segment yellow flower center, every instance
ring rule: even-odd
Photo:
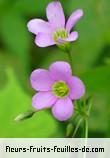
[[[69,93],[69,87],[68,86],[65,82],[61,81],[57,81],[59,82],[55,82],[52,87],[52,90],[53,94],[59,98],[62,98],[66,97]]]
[[[68,38],[68,34],[65,29],[59,29],[55,32],[54,32],[53,36],[53,40],[56,42],[60,42],[59,41],[61,38],[62,40]]]

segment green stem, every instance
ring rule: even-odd
[[[85,137],[84,135],[85,139],[85,147],[87,147],[87,143],[88,133],[88,119],[87,118],[83,121],[85,121]],[[84,152],[83,158],[86,158],[86,152]]]
[[[76,135],[77,131],[78,130],[80,125],[83,120],[83,118],[81,118],[77,124],[72,136],[73,139],[75,135]]]
[[[71,51],[69,51],[67,52],[70,63],[72,70],[72,74],[73,72],[73,63]]]
[[[85,119],[85,136],[83,137],[88,138],[88,119]]]

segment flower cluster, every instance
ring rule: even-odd
[[[39,47],[45,47],[50,46],[55,44],[60,45],[60,44],[69,42],[74,41],[78,38],[78,32],[75,31],[71,32],[72,29],[77,22],[83,15],[83,11],[80,9],[78,9],[72,13],[67,22],[66,24],[65,19],[65,18],[64,14],[63,9],[60,2],[50,2],[46,9],[46,13],[48,21],[47,23],[46,21],[39,19],[33,19],[29,21],[28,26],[28,30],[34,34],[36,35],[35,42]]]
[[[32,72],[30,79],[32,87],[37,91],[32,100],[32,106],[38,110],[39,110],[52,107],[51,108],[53,114],[55,118],[61,121],[64,121],[68,119],[73,115],[74,109],[74,100],[76,100],[83,96],[85,92],[85,87],[83,83],[78,77],[74,76],[72,76],[72,71],[70,66],[67,62],[61,61],[57,61],[50,65],[49,70],[42,69],[38,69]],[[28,26],[28,30],[36,35],[35,42],[39,47],[45,47],[50,46],[55,44],[59,46],[68,44],[69,42],[74,41],[78,38],[78,32],[74,31],[73,32],[71,31],[74,26],[77,22],[83,15],[83,10],[79,9],[73,12],[72,14],[66,22],[64,14],[63,9],[60,2],[56,1],[57,2],[50,2],[46,9],[46,13],[48,21],[47,22],[43,20],[39,19],[33,19],[29,21]]]

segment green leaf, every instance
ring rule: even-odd
[[[19,124],[14,122],[14,118],[20,113],[30,108],[31,106],[31,97],[25,93],[21,87],[19,85],[13,72],[12,68],[8,67],[6,71],[8,77],[8,81],[6,85],[0,92],[0,103],[1,107],[0,114],[0,122],[1,124],[0,137],[57,137],[59,134],[62,135],[62,130],[61,126],[59,127],[58,123],[50,113],[44,110],[45,111],[41,111],[36,114],[30,119],[26,121],[19,123]]]
[[[86,86],[87,90],[88,91],[92,93],[96,92],[100,92],[110,94],[107,92],[110,92],[110,79],[109,81],[110,77],[110,67],[109,65],[107,66],[98,67],[94,69],[92,69],[82,74],[81,77],[83,79]]]
[[[38,15],[45,15],[46,9],[47,4],[52,1],[50,0],[40,0],[42,1],[34,0],[29,1],[31,0],[20,0],[15,3],[14,7],[18,12],[23,14],[26,15],[32,16],[35,15],[33,16]],[[42,6],[42,10],[41,7],[40,6]]]
[[[30,37],[28,33],[25,20],[21,17],[20,17],[18,13],[12,10],[5,12],[1,19],[1,31],[3,42],[8,50],[15,56],[17,61],[19,61],[23,70],[28,70],[29,64],[29,55],[30,41]],[[25,74],[28,71],[24,71]]]
[[[91,95],[93,98],[93,104],[92,109],[90,113],[89,122],[89,127],[91,132],[102,133],[106,134],[108,133],[109,123],[109,119],[110,105],[109,107],[110,101],[110,66],[102,66],[104,67],[99,67],[95,69],[93,69],[84,73],[80,76],[83,81],[84,81],[86,88],[86,95]],[[93,136],[94,135],[90,136],[93,137]],[[109,134],[110,136],[110,133]]]

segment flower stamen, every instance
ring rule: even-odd
[[[59,29],[55,32],[54,32],[53,36],[53,40],[58,43],[59,43],[60,40],[62,40],[62,41],[67,38],[68,38],[68,34],[66,30],[64,29]]]
[[[69,88],[67,84],[66,83],[62,81],[57,81],[59,82],[55,82],[52,87],[52,90],[53,94],[59,98],[63,98],[67,96],[69,92]]]

